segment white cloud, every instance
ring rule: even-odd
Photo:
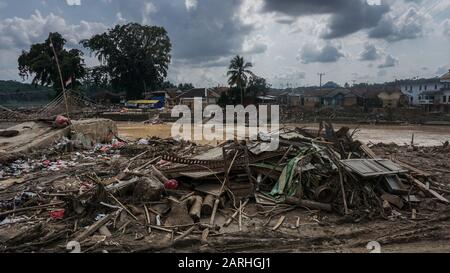
[[[144,4],[143,13],[142,17],[143,17],[142,23],[147,25],[151,24],[151,20],[150,16],[158,11],[157,7],[151,2],[147,2],[145,3]]]
[[[34,43],[41,42],[47,38],[50,32],[57,32],[61,33],[71,46],[76,46],[80,40],[88,38],[97,33],[104,31],[107,27],[101,23],[82,21],[77,25],[67,24],[65,19],[52,13],[47,16],[43,16],[37,9],[29,18],[20,18],[16,17],[12,18],[8,18],[0,21],[0,48],[7,49],[18,48],[25,49]]]
[[[387,68],[396,66],[399,62],[399,60],[391,55],[387,55],[382,63],[378,65],[378,68]]]
[[[81,0],[66,0],[66,3],[70,6],[75,6],[73,5],[80,6],[81,4]]]
[[[364,46],[364,50],[359,54],[359,60],[364,61],[372,61],[380,59],[382,54],[381,50],[376,47],[375,45],[368,43],[367,42]]]
[[[425,36],[429,32],[433,29],[430,26],[432,20],[430,15],[415,8],[411,6],[407,11],[403,13],[398,15],[394,15],[390,13],[385,15],[376,27],[369,31],[369,37],[372,38],[384,39],[388,41],[392,42],[409,39],[414,39]]]
[[[191,10],[195,10],[196,8],[198,3],[197,0],[185,0],[185,3],[186,9],[190,11]]]
[[[338,61],[340,58],[345,56],[340,50],[340,48],[328,42],[324,47],[320,47],[316,44],[308,43],[303,46],[299,52],[297,59],[300,59],[304,64],[313,63],[329,63]]]

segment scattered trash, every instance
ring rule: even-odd
[[[61,210],[54,210],[50,212],[50,217],[55,220],[59,220],[64,218],[64,214],[65,210],[63,209],[59,209]]]
[[[379,219],[395,221],[399,219],[421,220],[425,218],[424,207],[433,209],[449,203],[447,197],[450,192],[448,186],[436,181],[428,169],[420,170],[421,165],[412,165],[397,158],[377,158],[389,149],[381,145],[366,145],[354,139],[346,126],[336,131],[331,123],[323,123],[317,132],[301,128],[279,130],[280,144],[276,151],[264,151],[261,147],[271,136],[262,134],[257,141],[225,141],[215,147],[174,139],[147,138],[134,142],[123,141],[117,136],[109,143],[98,143],[91,145],[73,145],[75,140],[62,137],[44,152],[27,154],[22,158],[0,166],[0,224],[2,231],[8,228],[22,230],[3,243],[0,251],[39,251],[43,250],[66,251],[59,246],[64,242],[77,241],[88,246],[89,251],[133,251],[162,250],[179,245],[185,239],[192,246],[194,237],[204,245],[225,247],[226,243],[220,244],[218,240],[226,240],[227,232],[250,231],[249,239],[258,230],[280,234],[288,230],[300,230],[308,226],[326,226],[333,216],[337,226],[339,221],[354,223]],[[167,236],[171,238],[167,244],[160,241]],[[242,238],[233,237],[238,243]],[[437,154],[441,150],[431,150]],[[441,170],[446,167],[434,167]]]

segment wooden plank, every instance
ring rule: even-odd
[[[426,172],[416,168],[416,167],[410,165],[397,159],[393,158],[393,161],[402,167],[420,176],[427,177],[433,176],[430,173]]]
[[[406,176],[413,182],[414,186],[415,185],[423,191],[428,193],[435,197],[442,202],[447,203],[447,204],[450,203],[450,201],[435,191],[431,189],[427,188],[427,186],[423,183],[420,181],[409,175]]]
[[[369,158],[374,159],[377,157],[375,153],[365,144],[361,144],[360,148]]]
[[[79,235],[75,238],[75,241],[81,242],[83,240],[87,237],[94,233],[96,231],[101,227],[105,225],[108,221],[112,219],[113,215],[114,214],[108,214],[89,227],[88,229],[84,231]]]

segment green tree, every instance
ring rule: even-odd
[[[165,90],[173,88],[176,88],[176,85],[175,85],[169,81],[166,81],[162,82],[162,83],[158,85],[156,89],[161,90]]]
[[[178,89],[182,91],[186,91],[189,90],[194,89],[194,85],[191,83],[187,83],[181,84],[181,82],[178,86]]]
[[[244,99],[244,90],[246,87],[248,79],[248,75],[253,75],[253,73],[248,69],[253,67],[252,63],[249,62],[245,62],[243,57],[237,55],[231,60],[229,68],[227,74],[229,77],[228,82],[231,87],[236,86],[240,90],[241,94],[241,102],[243,105]]]
[[[83,56],[83,53],[77,49],[67,50],[63,48],[67,41],[58,33],[50,33],[48,38],[42,43],[35,44],[31,46],[29,51],[24,50],[18,59],[18,64],[19,74],[23,80],[33,75],[34,75],[32,82],[35,85],[53,86],[53,89],[58,93],[62,91],[61,81],[52,47],[53,46],[59,61],[62,77],[64,82],[71,78],[72,78],[72,87],[81,85],[77,79],[83,78],[86,72]],[[49,41],[51,37],[52,43]]]
[[[265,95],[269,89],[271,87],[270,86],[264,78],[256,76],[257,75],[252,75],[249,79],[248,86],[246,91],[252,95],[253,97],[257,97],[259,95]]]
[[[166,31],[163,27],[151,26],[145,26],[135,23],[130,23],[125,25],[117,25],[113,28],[102,34],[96,35],[89,39],[81,41],[82,45],[94,52],[97,57],[108,74],[112,85],[116,89],[126,91],[127,97],[132,99],[141,98],[144,91],[155,90],[158,86],[164,82],[171,59],[170,51],[172,46]]]

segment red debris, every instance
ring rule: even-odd
[[[64,218],[64,214],[65,210],[63,209],[59,209],[61,210],[55,210],[50,212],[50,217],[55,220],[59,220]]]
[[[70,125],[70,120],[67,118],[63,116],[59,115],[56,118],[54,124],[55,122],[55,127],[58,128],[64,128]]]
[[[166,189],[174,190],[178,188],[178,182],[176,180],[172,179],[167,181],[164,183],[165,190]]]

